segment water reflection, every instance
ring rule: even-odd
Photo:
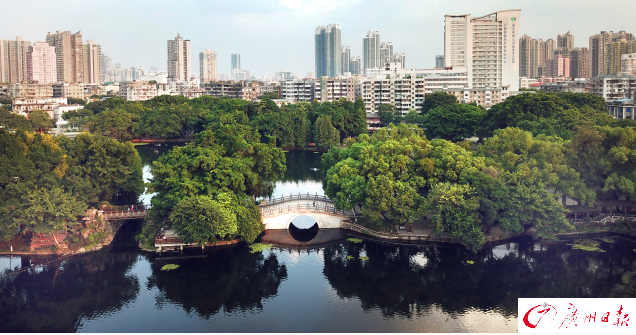
[[[136,276],[127,272],[137,260],[137,253],[111,254],[107,252],[96,252],[77,257],[73,257],[60,262],[55,262],[44,267],[40,266],[15,272],[6,272],[0,275],[0,314],[2,318],[0,325],[0,332],[76,332],[81,318],[91,318],[101,314],[119,309],[134,300],[139,291],[140,285]],[[50,261],[35,257],[31,260],[22,257],[25,264]]]
[[[148,289],[158,288],[160,293],[156,297],[156,303],[159,309],[167,303],[175,303],[179,305],[189,314],[193,312],[202,317],[207,318],[221,311],[228,313],[236,311],[251,312],[262,310],[262,300],[276,296],[281,282],[287,279],[287,270],[285,264],[280,264],[276,255],[272,254],[265,256],[260,252],[252,254],[242,247],[234,247],[227,249],[217,250],[207,257],[201,258],[177,258],[173,257],[166,260],[158,258],[152,263],[152,275],[148,280]],[[161,271],[162,266],[169,263],[174,263],[180,265],[178,269],[170,271]]]
[[[506,317],[517,316],[517,297],[608,297],[614,285],[620,282],[620,276],[629,268],[636,257],[628,251],[629,245],[613,244],[606,253],[572,250],[563,242],[536,252],[531,241],[519,240],[518,242],[483,250],[474,256],[460,248],[434,246],[430,247],[385,245],[367,242],[362,244],[348,243],[326,247],[324,253],[324,273],[330,284],[342,298],[359,298],[364,311],[379,308],[385,317],[411,317],[424,314],[434,306],[451,315],[463,314],[473,309],[496,313]]]

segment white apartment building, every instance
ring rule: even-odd
[[[618,75],[603,75],[596,77],[590,79],[590,93],[601,96],[605,99],[606,102],[610,102],[625,99],[631,99],[633,92],[636,92],[636,76],[628,74],[620,74]]]
[[[200,52],[199,56],[200,64],[200,80],[204,83],[209,82],[216,81],[217,77],[217,53],[213,52],[209,49],[204,49],[206,51]]]
[[[191,68],[191,55],[190,40],[184,40],[179,33],[174,40],[167,41],[168,61],[167,60],[168,76],[168,80],[181,81],[187,81],[192,77]]]
[[[168,94],[168,95],[172,95],[169,84],[150,84],[149,82],[141,81],[134,82],[122,82],[120,83],[118,95],[125,98],[128,101],[142,101],[149,100],[155,97]]]
[[[288,79],[280,82],[280,86],[281,98],[296,101],[301,101],[312,102],[316,97],[316,86],[318,90],[318,99],[320,99],[320,85],[316,85],[315,80],[295,79]]]
[[[468,70],[468,82],[470,88],[505,87],[510,91],[519,91],[519,50],[518,41],[520,36],[520,9],[494,12],[480,17],[473,17],[469,14],[445,16],[444,55],[445,66],[465,66]]]
[[[32,111],[37,110],[41,110],[47,112],[52,119],[54,116],[53,112],[54,108],[60,105],[67,105],[67,98],[42,98],[24,97],[22,98],[15,98],[13,102],[13,112],[27,117]]]
[[[374,71],[373,75],[358,79],[358,96],[362,98],[365,104],[366,111],[370,113],[377,112],[380,104],[393,104],[404,116],[411,108],[420,111],[426,95],[442,89],[463,89],[468,86],[468,67],[460,66],[450,67],[439,69],[403,69],[400,62],[389,63],[383,71]]]
[[[621,71],[623,74],[627,74],[636,75],[636,53],[632,53],[628,54],[622,54],[621,57]]]

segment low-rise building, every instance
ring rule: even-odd
[[[84,106],[77,104],[68,105],[64,104],[59,104],[61,105],[54,106],[53,109],[52,114],[52,118],[57,122],[61,120],[62,120],[62,115],[67,112],[70,111],[75,110],[79,110],[84,108]]]
[[[205,83],[202,87],[206,95],[210,95],[216,97],[225,97],[242,99],[251,101],[257,99],[260,94],[260,87],[257,81],[218,81],[220,82]]]
[[[125,98],[128,101],[144,101],[149,100],[155,97],[171,93],[170,88],[168,84],[151,84],[145,81],[133,81],[131,82],[120,82],[118,95]]]
[[[41,110],[47,112],[51,118],[54,118],[54,109],[58,106],[63,105],[67,105],[67,98],[55,98],[49,97],[45,98],[29,97],[20,97],[13,100],[13,112],[27,117],[32,111],[37,110]]]
[[[636,76],[628,74],[618,74],[614,75],[603,75],[590,79],[590,93],[601,96],[608,102],[624,99],[631,99],[633,91],[636,91]]]

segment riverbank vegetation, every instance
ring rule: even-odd
[[[269,136],[275,137],[277,146],[287,148],[307,148],[312,142],[317,147],[325,150],[338,145],[346,138],[354,137],[367,132],[366,115],[364,104],[361,98],[354,102],[345,100],[320,103],[299,102],[295,104],[285,104],[279,107],[266,95],[259,103],[238,99],[216,98],[208,96],[192,99],[180,96],[160,96],[144,102],[127,102],[122,98],[114,98],[88,103],[83,110],[66,112],[62,117],[72,125],[122,141],[143,137],[166,139],[181,138],[191,136],[204,130],[224,116],[239,111],[244,113],[250,125],[265,139]]]
[[[97,208],[100,203],[107,202],[136,203],[138,197],[143,191],[142,167],[139,155],[130,143],[124,144],[107,137],[85,133],[78,135],[76,139],[72,139],[18,130],[14,132],[0,130],[0,239],[12,239],[20,229],[30,229],[34,234],[51,232],[55,230],[64,230],[66,226],[78,225],[78,217],[85,216],[87,207]]]
[[[560,203],[564,196],[577,200],[580,205],[593,206],[597,200],[633,199],[636,195],[636,123],[630,120],[615,120],[608,115],[603,99],[589,94],[559,93],[516,95],[486,111],[477,106],[459,104],[438,94],[419,119],[425,130],[412,123],[391,124],[371,136],[363,135],[347,143],[347,148],[333,148],[323,156],[323,169],[328,169],[324,183],[325,192],[340,210],[360,206],[362,217],[361,224],[374,229],[390,229],[394,224],[407,225],[417,219],[426,217],[432,220],[434,231],[454,236],[469,249],[476,251],[484,244],[484,233],[496,226],[504,232],[520,233],[534,228],[539,238],[553,238],[556,233],[571,231],[575,229],[566,217],[568,210]],[[471,146],[463,139],[477,134],[481,136],[479,147]]]

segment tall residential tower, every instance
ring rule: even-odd
[[[468,70],[468,82],[470,88],[492,88],[507,87],[509,91],[519,91],[519,53],[520,9],[499,11],[478,17],[473,17],[469,14],[459,15],[445,15],[445,46],[444,50],[445,66],[466,66]]]
[[[208,83],[217,80],[217,53],[213,52],[209,49],[204,49],[206,51],[200,52],[199,56],[200,66],[200,83]]]
[[[167,43],[168,59],[167,63],[168,69],[168,80],[173,81],[187,81],[192,77],[191,68],[191,55],[190,40],[184,40],[179,33],[174,40],[168,40]]]
[[[315,58],[316,78],[320,78],[323,76],[334,77],[341,72],[341,55],[342,51],[341,38],[341,29],[338,23],[325,26],[320,26],[315,29]]]
[[[363,39],[363,62],[361,72],[366,73],[366,69],[379,68],[385,64],[381,64],[380,55],[380,36],[379,31],[370,30],[367,34]]]

